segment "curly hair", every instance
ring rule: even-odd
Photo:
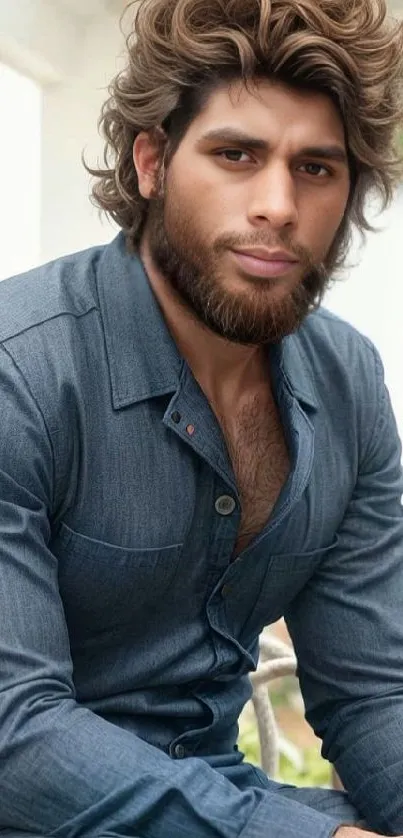
[[[330,95],[338,108],[345,126],[351,173],[351,193],[340,237],[344,242],[343,257],[353,224],[362,232],[372,229],[365,215],[367,193],[375,189],[385,206],[390,202],[394,186],[401,173],[401,154],[397,140],[397,130],[402,124],[403,24],[387,18],[386,0],[141,0],[128,6],[135,7],[134,25],[127,41],[127,66],[111,83],[99,124],[105,141],[103,168],[86,168],[96,179],[92,192],[94,202],[124,230],[132,248],[139,244],[149,205],[140,195],[133,159],[133,143],[140,132],[164,128],[171,152],[177,147],[194,117],[199,113],[212,90],[223,81],[241,79],[247,84],[262,77]]]

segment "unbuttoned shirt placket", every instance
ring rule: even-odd
[[[309,419],[278,372],[276,376],[280,412],[285,423],[292,464],[290,476],[281,494],[272,516],[264,529],[238,557],[234,558],[234,551],[241,518],[241,505],[234,475],[223,436],[218,423],[203,393],[185,363],[178,389],[172,398],[164,416],[164,423],[210,467],[214,476],[214,489],[208,514],[212,520],[209,529],[209,558],[206,570],[206,615],[210,629],[210,638],[215,654],[215,666],[208,676],[224,683],[230,670],[234,676],[234,654],[229,654],[229,645],[238,660],[237,671],[240,676],[256,667],[258,654],[257,637],[247,648],[237,636],[237,628],[248,620],[247,610],[252,602],[257,602],[261,593],[261,581],[265,573],[270,555],[270,544],[276,528],[292,510],[302,494],[308,482],[313,460],[313,429]],[[186,732],[171,743],[170,752],[173,757],[182,758],[194,752],[203,730]],[[212,698],[211,691],[201,683],[194,693],[211,711],[215,731],[220,722],[221,708],[220,702]],[[241,595],[247,589],[247,597]]]

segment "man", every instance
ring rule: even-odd
[[[400,445],[377,354],[368,340],[318,306],[334,269],[343,262],[353,224],[365,230],[365,197],[374,186],[388,200],[396,171],[393,139],[400,116],[402,28],[386,21],[383,0],[143,0],[128,47],[128,68],[115,82],[103,114],[107,166],[96,174],[95,197],[123,229],[114,243],[63,259],[1,285],[0,596],[1,723],[0,824],[4,835],[39,834],[63,838],[130,835],[139,838],[356,838],[365,829],[395,835],[403,832],[403,535]],[[245,762],[237,747],[237,718],[250,693],[249,672],[256,666],[260,631],[284,614],[296,647],[307,715],[348,792],[282,787]]]

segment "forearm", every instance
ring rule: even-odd
[[[200,759],[188,759],[178,763],[140,739],[78,706],[71,700],[24,721],[20,730],[15,729],[9,748],[0,753],[1,823],[19,829],[46,834],[51,833],[60,838],[78,834],[87,838],[107,833],[140,835],[144,838],[258,838],[330,838],[337,826],[335,820],[296,802],[258,788],[241,793],[235,786]]]
[[[375,697],[341,709],[330,724],[324,738],[324,754],[335,765],[350,798],[371,829],[387,835],[403,834],[403,690],[395,690],[393,694]]]
[[[252,815],[259,803],[260,794],[243,795],[201,761],[191,760],[181,763],[174,762],[165,754],[130,733],[115,726],[69,700],[60,702],[51,709],[29,719],[27,711],[19,714],[22,723],[11,732],[9,743],[0,754],[0,783],[2,790],[0,809],[0,825],[9,824],[15,828],[47,833],[56,831],[59,838],[73,834],[96,835],[109,831],[147,835],[150,828],[153,836],[164,838],[181,835],[182,825],[186,824],[187,834],[208,838],[218,835],[233,838]],[[222,831],[216,832],[215,819],[223,823]]]
[[[370,832],[365,830],[358,827],[349,827],[345,826],[338,829],[335,833],[334,838],[379,838],[379,833]],[[402,836],[397,836],[397,838],[402,838]]]

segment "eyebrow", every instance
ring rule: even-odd
[[[214,129],[201,136],[201,141],[219,142],[225,144],[229,144],[234,143],[255,150],[270,152],[270,146],[267,141],[251,136],[241,130],[224,127],[225,128]],[[346,151],[342,146],[335,144],[328,145],[308,146],[300,149],[297,156],[302,157],[314,157],[326,160],[333,160],[348,164],[348,156]]]

